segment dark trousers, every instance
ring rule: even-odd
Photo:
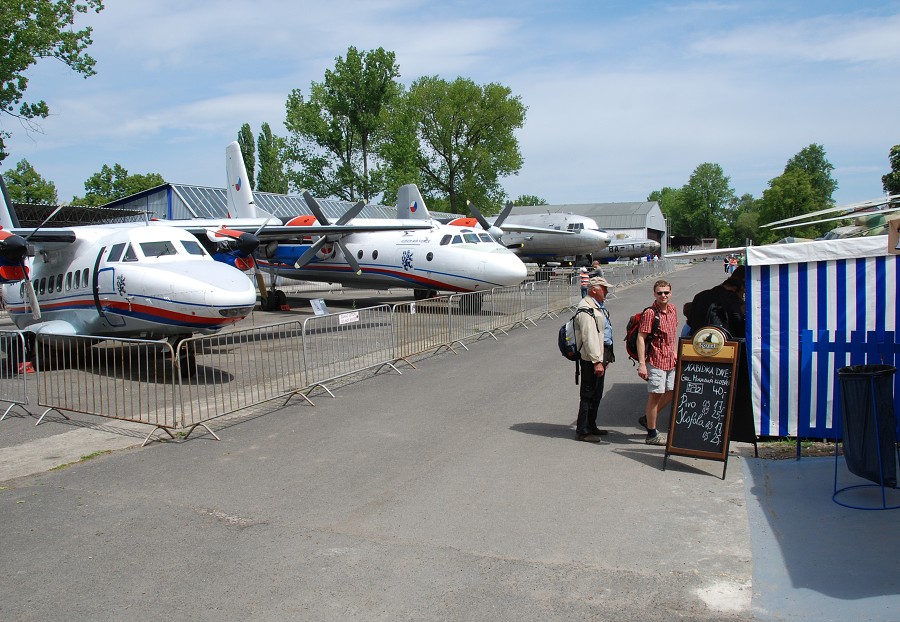
[[[576,429],[577,434],[589,434],[597,429],[597,421],[599,405],[603,395],[605,375],[600,377],[594,373],[594,365],[591,361],[580,360],[580,398]]]

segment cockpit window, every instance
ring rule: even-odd
[[[487,233],[479,233],[478,235],[482,242],[489,243],[493,243],[494,239]]]
[[[193,240],[186,240],[181,242],[182,244],[189,255],[205,255],[204,251],[201,245],[197,241]]]
[[[129,244],[124,255],[123,260],[127,262],[133,262],[138,260],[137,256],[132,246]]]
[[[584,224],[582,223],[569,223],[567,229],[570,231],[580,231],[584,229]]]
[[[479,243],[479,239],[476,233],[467,233],[463,236],[465,240],[465,241],[469,243]]]
[[[145,257],[149,258],[153,258],[172,255],[177,255],[177,250],[172,241],[155,241],[153,242],[145,242],[140,244],[141,250]]]
[[[462,237],[459,235],[454,235],[452,241],[453,244],[459,244],[463,242]]]
[[[122,253],[125,247],[125,243],[120,243],[112,246],[107,257],[107,261],[111,262],[115,262],[121,260]]]
[[[453,237],[449,234],[445,234],[447,235],[444,235],[440,242],[440,245],[448,245]]]

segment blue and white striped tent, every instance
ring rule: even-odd
[[[900,256],[887,254],[887,236],[747,247],[747,341],[754,412],[758,436],[840,437],[840,400],[838,394],[837,370],[847,365],[884,364],[900,367],[900,336],[895,333],[898,322],[897,294],[900,289]],[[894,404],[896,413],[900,404],[900,372],[894,375]]]

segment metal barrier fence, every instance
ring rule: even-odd
[[[212,432],[204,422],[230,413],[275,399],[285,399],[285,404],[294,395],[300,395],[309,401],[301,392],[307,386],[307,375],[303,357],[303,324],[296,321],[233,331],[209,336],[197,336],[180,343],[177,350],[179,393],[181,400],[181,426],[189,428],[188,434],[199,425]]]
[[[386,365],[400,373],[394,364],[395,356],[391,309],[387,304],[363,309],[308,318],[303,323],[303,355],[309,391],[318,386],[323,388],[333,397],[326,383],[351,374],[374,368],[376,372]]]
[[[81,336],[50,336],[38,334],[35,341],[35,365],[37,369],[37,404],[46,409],[37,420],[39,424],[50,411],[55,410],[68,420],[64,410],[151,425],[166,432],[179,426],[180,401],[175,394],[175,370],[173,363],[174,352],[168,342],[127,339],[103,339]]]
[[[159,428],[172,436],[171,429],[203,427],[215,436],[205,422],[271,400],[299,395],[312,404],[307,395],[319,386],[332,396],[328,383],[369,369],[377,372],[386,366],[401,374],[396,365],[417,355],[454,346],[509,330],[574,307],[580,299],[580,287],[566,276],[478,293],[457,294],[395,305],[383,305],[260,327],[235,330],[183,340],[174,350],[166,341],[39,336],[35,343],[37,367],[38,405],[47,408],[37,423],[51,410],[77,412],[155,426],[144,442]],[[0,374],[0,401],[28,404],[24,374]],[[24,360],[25,343],[19,332],[0,333],[0,337],[10,348],[5,360]],[[652,268],[643,268],[640,275],[629,273],[619,284],[658,275],[656,264],[665,262],[654,262]],[[606,272],[608,281],[620,269]]]
[[[24,407],[28,402],[27,374],[19,367],[25,365],[25,345],[24,336],[17,331],[0,331],[0,400],[9,404],[0,418],[1,422],[14,407],[19,406],[28,412]]]

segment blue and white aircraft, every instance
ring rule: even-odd
[[[0,274],[3,285],[3,295],[10,317],[17,328],[25,332],[69,336],[127,337],[178,340],[196,332],[210,333],[241,320],[253,310],[256,300],[256,291],[243,272],[213,259],[190,232],[158,222],[97,225],[57,228],[20,229],[1,180],[2,196],[0,203],[0,224],[4,233],[13,234],[0,241]],[[21,251],[16,236],[34,248],[34,258]]]
[[[257,256],[260,266],[290,279],[337,283],[352,287],[381,289],[392,288],[409,288],[414,290],[416,298],[428,297],[438,291],[465,292],[485,291],[495,287],[517,285],[525,279],[528,271],[519,258],[484,232],[442,224],[432,219],[416,186],[411,184],[398,189],[397,219],[365,219],[355,217],[365,207],[361,201],[334,223],[329,222],[314,198],[307,192],[303,197],[315,216],[298,216],[285,223],[256,206],[250,189],[245,182],[247,175],[238,143],[233,141],[226,149],[227,171],[230,214],[236,218],[228,221],[228,229],[244,229],[266,222],[270,223],[253,231],[261,241]]]

